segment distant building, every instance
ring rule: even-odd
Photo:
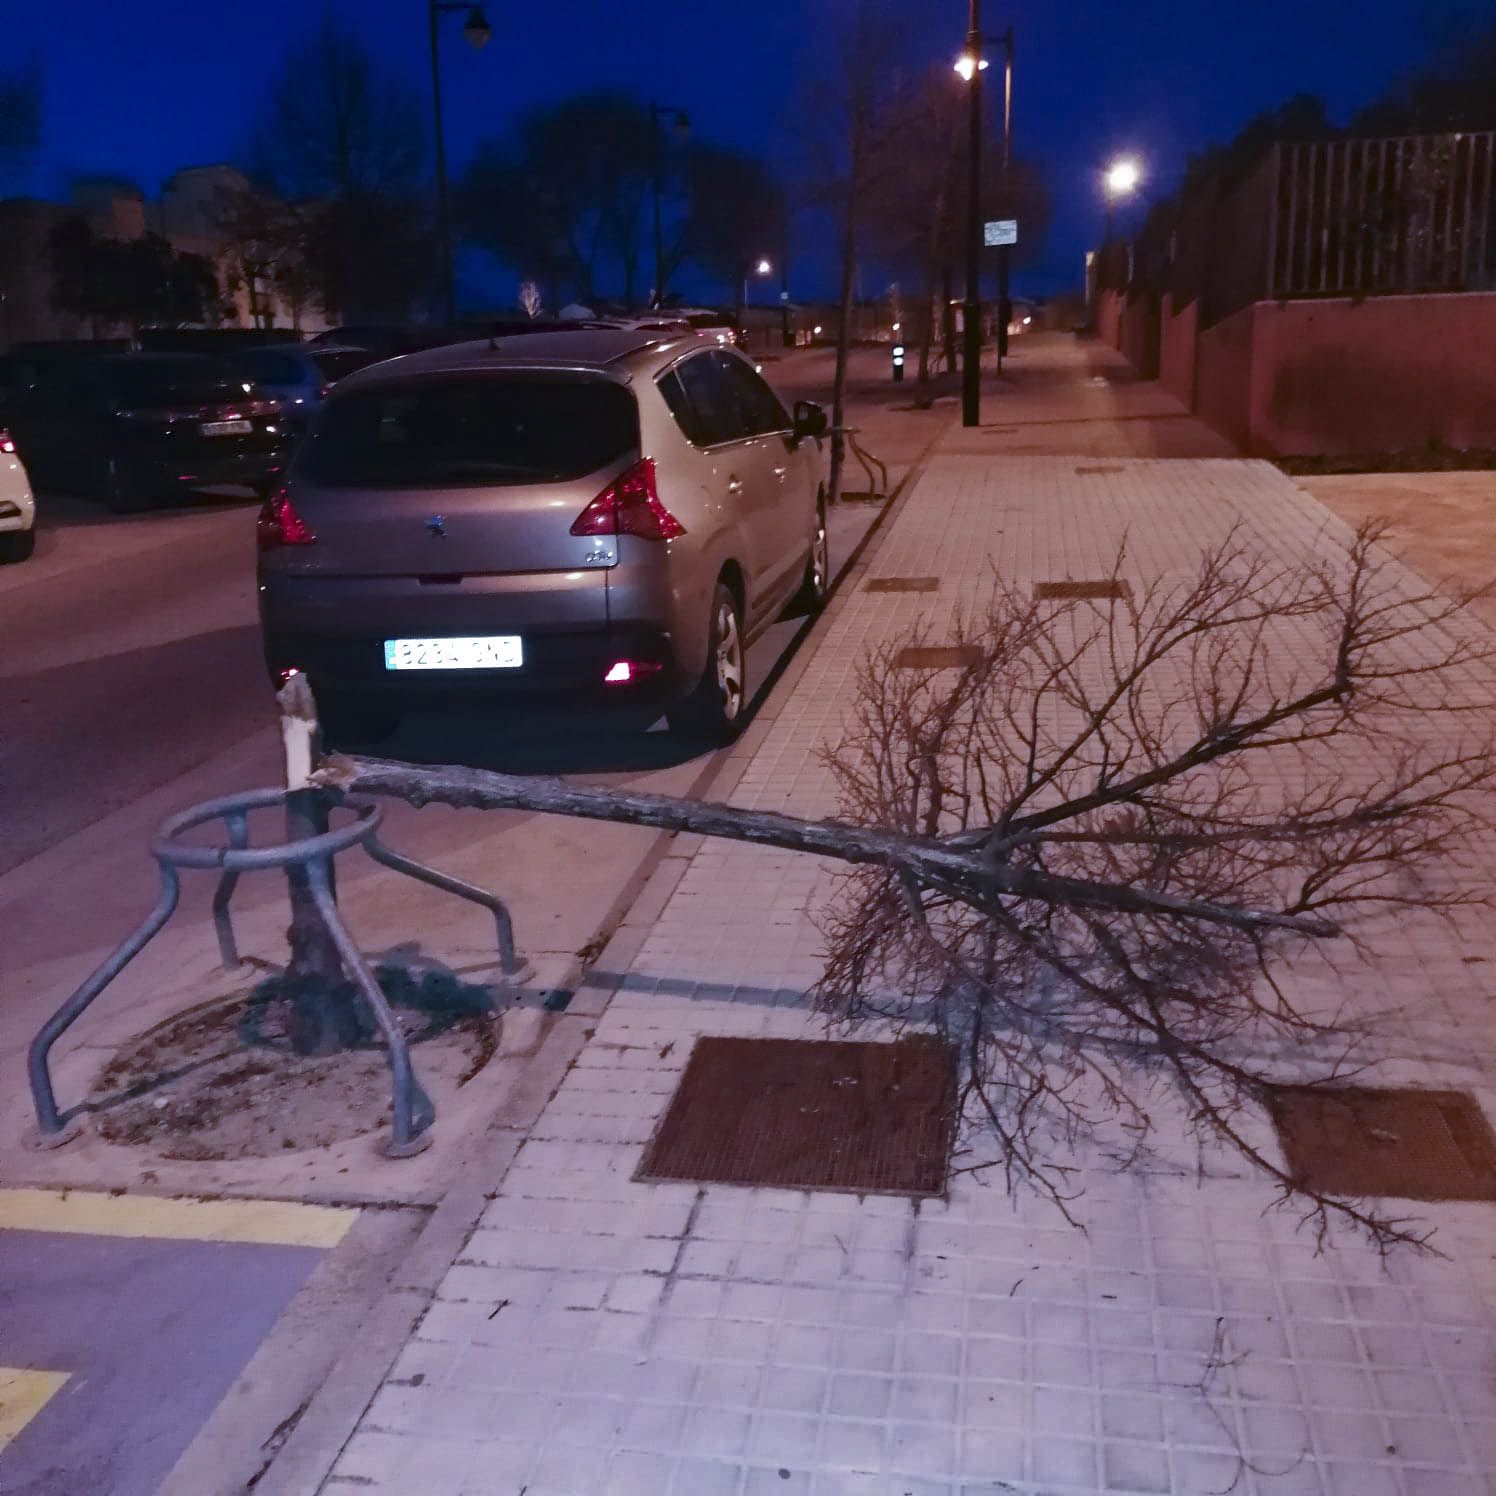
[[[0,199],[0,346],[25,341],[90,337],[91,329],[80,320],[52,307],[48,243],[55,224],[81,215],[98,236],[128,240],[153,232],[167,239],[178,252],[198,254],[214,265],[230,315],[222,325],[252,327],[249,292],[231,272],[232,250],[220,225],[225,203],[249,187],[248,178],[234,165],[222,163],[183,168],[167,179],[158,198],[150,201],[136,183],[109,177],[88,178],[75,182],[69,203],[27,198]],[[259,287],[259,299],[279,328],[296,324],[308,331],[321,330],[327,322],[318,309],[292,309],[271,288]]]

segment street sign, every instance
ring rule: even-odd
[[[984,246],[991,247],[1017,244],[1017,220],[997,220],[984,222]]]

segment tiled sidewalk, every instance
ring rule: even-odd
[[[770,849],[682,840],[642,902],[659,912],[629,960],[594,977],[615,987],[591,1040],[537,1125],[323,1489],[421,1496],[710,1496],[714,1493],[904,1494],[1260,1491],[1355,1496],[1471,1496],[1496,1490],[1496,1208],[1421,1206],[1449,1260],[1396,1257],[1388,1268],[1354,1243],[1319,1256],[1256,1179],[1092,1172],[1080,1208],[1085,1234],[1032,1197],[1009,1201],[996,1178],[958,1176],[945,1203],[631,1182],[643,1148],[699,1034],[813,1036],[823,1031],[801,996],[818,971],[814,908],[829,886],[826,864]],[[885,634],[983,598],[995,564],[1011,580],[1105,574],[1124,534],[1135,580],[1193,571],[1201,550],[1238,520],[1256,545],[1287,560],[1345,543],[1344,529],[1268,465],[1233,461],[1117,461],[936,455],[863,568],[836,599],[807,665],[775,717],[741,744],[735,803],[813,815],[835,808],[817,747],[837,739],[857,659]],[[1395,1031],[1400,1064],[1389,1076],[1468,1088],[1496,1116],[1496,1059],[1482,979],[1496,946],[1409,930],[1374,973],[1375,997],[1417,1005]],[[873,575],[938,575],[935,595],[867,594],[861,582]]]

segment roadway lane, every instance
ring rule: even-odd
[[[0,571],[0,873],[211,758],[264,725],[273,705],[259,656],[253,587],[253,504],[242,500],[120,519],[104,518],[83,500],[43,498],[41,540],[34,560]]]

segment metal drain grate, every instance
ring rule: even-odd
[[[906,1195],[941,1195],[953,1138],[954,1076],[948,1050],[936,1039],[915,1035],[890,1044],[730,1038],[698,1039],[679,1087],[635,1177],[642,1181],[663,1180]]]
[[[1125,599],[1130,596],[1130,587],[1126,580],[1113,578],[1097,580],[1062,580],[1037,582],[1034,586],[1035,600],[1094,600]]]
[[[1465,1093],[1404,1088],[1336,1088],[1332,1090],[1284,1087],[1272,1094],[1271,1109],[1290,1174],[1310,1188],[1341,1196],[1383,1196],[1426,1201],[1453,1200],[1496,1201],[1496,1136],[1474,1099]]]
[[[894,660],[895,669],[931,669],[964,668],[979,663],[982,657],[981,649],[974,645],[955,646],[910,646],[899,651]]]
[[[1074,470],[1077,475],[1110,474],[1119,473],[1125,470],[1123,464],[1078,465]]]
[[[865,590],[871,593],[926,593],[938,590],[940,580],[936,577],[885,577],[869,579]]]

